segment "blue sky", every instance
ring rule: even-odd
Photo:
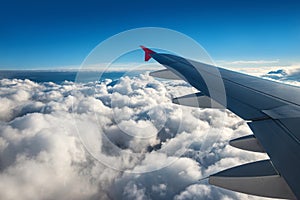
[[[55,1],[23,1],[13,0],[9,1],[0,1],[0,69],[33,69],[38,68],[49,69],[67,66],[79,66],[91,50],[100,42],[115,34],[129,29],[141,27],[160,27],[169,28],[183,33],[191,37],[201,44],[215,60],[231,61],[256,60],[280,60],[280,64],[288,64],[299,63],[300,59],[300,1],[294,1],[224,1],[158,1],[154,0],[148,1],[137,0],[127,1]]]

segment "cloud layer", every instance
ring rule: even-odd
[[[124,77],[114,84],[110,80],[94,83],[80,83],[66,82],[59,84],[49,82],[38,84],[28,80],[6,79],[0,80],[0,104],[5,106],[0,106],[0,199],[142,199],[257,199],[259,198],[225,190],[209,185],[206,180],[199,180],[219,171],[240,164],[267,158],[264,154],[246,152],[229,146],[228,140],[252,133],[243,121],[229,111],[191,108],[171,104],[171,98],[195,92],[188,84],[179,81],[165,82],[160,82],[145,74],[134,78]]]

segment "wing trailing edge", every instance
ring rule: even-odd
[[[171,71],[167,69],[162,69],[164,70],[160,70],[152,72],[148,75],[158,78],[173,80],[182,80],[181,78]]]
[[[249,135],[245,136],[229,141],[229,144],[234,147],[244,150],[250,151],[257,152],[265,153],[265,151],[257,139],[254,135]]]
[[[191,94],[175,98],[172,99],[172,102],[176,104],[181,105],[192,107],[205,108],[211,108],[224,109],[224,106],[223,106],[214,100],[200,92],[199,93]]]
[[[225,170],[213,175],[209,176],[209,183],[216,186],[231,190],[248,194],[274,198],[295,199],[297,198],[295,196],[288,185],[282,177],[278,173],[274,168],[270,160],[262,160],[264,161],[259,161],[242,165]]]

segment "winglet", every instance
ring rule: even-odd
[[[140,47],[144,50],[145,54],[145,61],[147,61],[151,58],[151,54],[155,54],[157,52],[152,51],[152,50],[141,45]]]

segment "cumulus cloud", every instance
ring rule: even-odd
[[[264,154],[246,152],[229,146],[228,141],[233,138],[252,133],[243,121],[229,111],[191,108],[171,104],[171,98],[195,92],[189,85],[180,81],[170,81],[160,82],[145,74],[136,77],[124,77],[112,84],[111,80],[92,83],[82,83],[64,82],[60,84],[50,83],[42,83],[38,84],[28,80],[6,79],[0,80],[0,101],[1,105],[0,110],[0,199],[142,199],[254,199],[254,197],[225,190],[209,185],[206,180],[199,180],[219,171],[236,165],[267,158]]]
[[[298,67],[294,67],[296,68],[283,68],[272,70],[267,73],[263,74],[262,77],[270,79],[277,81],[283,82],[295,85],[300,85],[299,83],[300,77],[300,68]]]
[[[245,67],[228,67],[230,70],[237,71],[263,78],[269,79],[274,81],[281,82],[293,85],[295,85],[299,86],[300,74],[300,65],[298,64],[293,64],[295,65],[277,66],[278,65],[273,66]]]

